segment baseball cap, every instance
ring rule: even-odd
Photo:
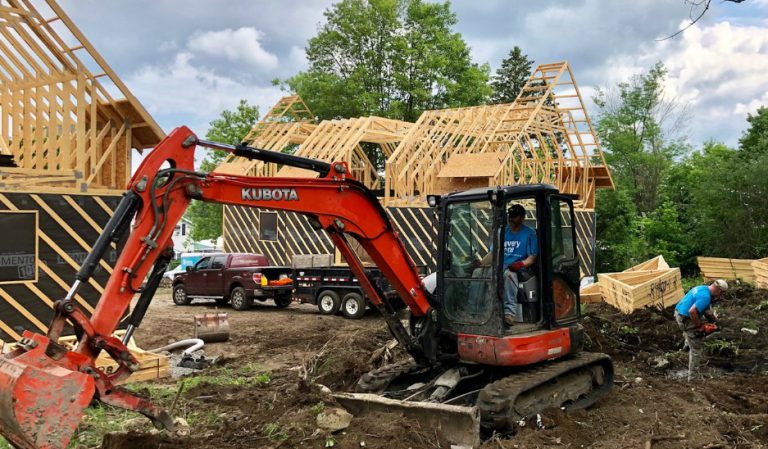
[[[726,281],[722,279],[718,279],[713,282],[714,285],[718,287],[718,289],[722,291],[726,291],[729,287]]]
[[[512,206],[507,210],[507,215],[511,217],[514,216],[525,216],[525,210],[523,206],[518,204],[516,204]]]

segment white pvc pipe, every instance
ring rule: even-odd
[[[162,347],[150,350],[147,352],[153,353],[157,353],[167,351],[171,351],[180,348],[190,346],[182,354],[188,355],[193,353],[201,349],[204,345],[204,341],[201,339],[184,339],[186,340],[181,340]]]

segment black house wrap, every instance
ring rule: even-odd
[[[313,254],[334,254],[334,246],[324,232],[313,229],[305,216],[293,212],[261,210],[238,206],[225,206],[223,226],[224,250],[228,252],[252,252],[266,255],[274,265],[290,265],[294,255]],[[386,209],[415,264],[426,267],[428,271],[434,271],[436,263],[436,219],[432,209],[424,207],[387,207]],[[583,276],[594,275],[595,233],[595,221],[594,210],[575,210],[577,240],[581,271]],[[260,234],[262,214],[270,219],[277,215],[277,238],[270,232],[268,237]]]
[[[53,314],[53,303],[64,296],[75,278],[75,274],[120,200],[120,194],[108,195],[57,193],[5,192],[0,192],[0,266],[4,263],[2,259],[6,255],[6,262],[16,262],[18,266],[11,270],[0,268],[0,339],[6,342],[13,342],[19,339],[24,329],[45,333]],[[88,314],[92,313],[111,273],[119,252],[117,246],[112,246],[100,263],[91,280],[82,286],[75,299],[78,305]],[[37,216],[37,229],[25,229],[33,224],[34,219],[21,223],[26,228],[13,230],[2,228],[2,218],[14,215]],[[37,244],[36,273],[29,273],[29,233],[36,230]]]

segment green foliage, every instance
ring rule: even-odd
[[[704,279],[698,276],[693,277],[689,276],[686,276],[681,278],[682,290],[685,292],[687,292],[692,288],[696,286],[705,284]]]
[[[433,3],[420,0],[341,0],[325,11],[325,22],[320,27],[318,34],[309,41],[306,51],[309,68],[285,81],[288,87],[302,97],[312,111],[321,119],[374,115],[410,121],[415,121],[423,110],[483,104],[492,92],[487,84],[489,67],[472,63],[469,48],[459,33],[452,31],[457,20],[448,3]],[[384,160],[376,147],[365,148],[369,158],[381,169]]]
[[[667,71],[661,63],[657,63],[647,74],[635,76],[628,82],[619,83],[615,92],[599,91],[594,100],[599,109],[597,131],[605,150],[606,159],[612,170],[613,178],[619,188],[628,192],[640,213],[653,211],[656,207],[659,198],[658,192],[666,170],[672,165],[674,158],[683,154],[688,148],[679,141],[670,140],[664,130],[664,121],[674,114],[678,106],[673,102],[664,101],[663,85]]]
[[[642,246],[638,226],[637,211],[626,190],[619,188],[615,191],[607,190],[599,190],[596,199],[596,259],[598,272],[612,272],[621,271],[640,261],[640,250]]]
[[[219,118],[211,121],[209,129],[206,134],[206,139],[233,145],[239,144],[257,121],[259,117],[258,107],[249,105],[247,100],[241,100],[235,111],[224,110]],[[191,222],[192,229],[188,237],[194,241],[207,240],[214,240],[222,235],[222,228],[223,210],[222,205],[195,201],[188,208],[186,215]],[[214,170],[223,160],[227,153],[214,149],[201,163],[200,170],[207,172]]]
[[[285,431],[281,429],[280,425],[276,423],[267,423],[262,428],[262,434],[269,439],[273,441],[283,441],[288,439],[288,435]]]
[[[693,257],[691,243],[678,214],[675,204],[670,201],[666,201],[661,204],[651,213],[640,219],[641,232],[646,246],[643,252],[643,258],[648,259],[661,254],[670,265],[676,267],[685,262],[691,261]]]
[[[667,128],[670,117],[678,115],[677,125],[681,123],[683,115],[678,113],[675,102],[665,99],[663,88],[666,71],[662,64],[656,64],[648,73],[637,76],[608,92],[599,91],[595,101],[599,109],[597,130],[616,184],[616,192],[599,192],[596,201],[597,229],[597,270],[602,272],[623,270],[636,263],[661,254],[673,266],[679,266],[687,276],[696,272],[695,257],[699,255],[738,258],[760,258],[768,254],[768,167],[768,108],[762,107],[748,117],[748,128],[741,137],[738,150],[716,142],[706,142],[700,150],[691,151],[682,139],[675,139]]]
[[[639,333],[639,329],[635,327],[626,325],[622,325],[618,330],[620,334],[625,336],[636,335]]]
[[[188,390],[202,384],[224,385],[247,386],[256,386],[265,385],[269,383],[271,379],[268,372],[261,372],[258,365],[249,364],[238,369],[222,368],[200,375],[184,379],[185,389]]]
[[[491,97],[491,104],[514,102],[521,90],[531,74],[533,61],[529,59],[527,55],[523,54],[519,46],[515,46],[510,52],[508,57],[502,61],[500,68],[495,72],[490,84],[493,90],[493,94]]]
[[[312,406],[311,410],[313,415],[317,415],[324,411],[325,407],[325,403],[322,401],[320,401],[313,406]]]

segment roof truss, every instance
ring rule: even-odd
[[[487,186],[535,183],[552,183],[563,192],[577,195],[581,207],[593,208],[595,189],[602,187],[613,187],[613,182],[572,72],[567,61],[537,66],[514,103],[424,112],[415,125],[387,162],[387,179],[386,198],[387,204],[408,203],[424,198],[426,194],[477,186],[479,182]],[[452,156],[475,153],[497,153],[503,156],[494,175],[488,177],[486,172],[474,176],[471,165],[461,176],[440,176],[441,170]],[[453,182],[444,182],[451,177]]]

